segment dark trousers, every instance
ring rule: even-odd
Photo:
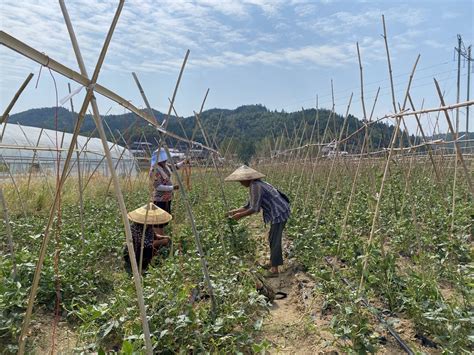
[[[282,246],[282,235],[284,228],[286,224],[286,220],[284,222],[273,224],[271,226],[269,234],[270,256],[271,266],[275,267],[278,266],[283,265]]]

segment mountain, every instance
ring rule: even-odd
[[[344,120],[342,116],[338,114],[327,123],[332,113],[326,109],[311,109],[289,113],[282,111],[270,111],[264,106],[258,104],[241,106],[233,110],[215,108],[204,111],[201,116],[201,121],[207,136],[210,145],[219,147],[222,152],[229,148],[229,153],[236,154],[244,161],[249,160],[254,154],[269,154],[271,150],[280,149],[285,149],[310,142],[321,141],[325,130],[326,134],[325,143],[337,138]],[[107,135],[110,140],[116,139],[122,142],[120,135],[129,143],[136,141],[146,141],[156,145],[159,137],[154,127],[132,113],[117,115],[108,115],[102,116],[106,124]],[[72,132],[77,114],[61,107],[57,108],[46,108],[32,109],[9,116],[9,122],[24,125],[63,130],[67,132]],[[167,129],[177,134],[205,144],[205,140],[199,128],[195,126],[195,117],[178,118],[171,116]],[[394,127],[382,123],[378,123],[371,126],[371,145],[375,148],[388,146]],[[348,151],[360,151],[364,132],[355,135],[347,141],[343,148]],[[80,134],[97,136],[92,116],[86,115]],[[362,121],[349,114],[346,132],[353,132],[363,126]],[[157,111],[153,111],[159,122],[163,122],[165,115]],[[186,149],[182,144],[169,139],[171,145]]]

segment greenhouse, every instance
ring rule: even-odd
[[[62,169],[73,134],[63,132],[16,124],[7,124],[5,128],[0,124],[0,129],[3,133],[3,138],[0,145],[0,170],[2,176],[36,173],[36,174],[51,175],[55,173],[59,164]],[[79,135],[77,139],[77,145],[71,161],[71,171],[77,171],[79,161],[79,169],[83,174],[88,175],[95,173],[108,176],[109,172],[102,143],[99,138],[93,138]],[[134,175],[137,171],[137,165],[133,155],[127,148],[108,141],[116,172],[121,176]]]

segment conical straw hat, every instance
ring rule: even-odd
[[[168,222],[173,218],[169,213],[150,202],[148,205],[149,206],[145,205],[135,210],[128,213],[128,217],[131,221],[142,224],[152,225],[153,224],[163,224]],[[148,208],[148,214],[147,211],[147,206]]]
[[[245,165],[243,165],[237,169],[231,174],[225,178],[225,181],[243,181],[259,179],[265,177],[265,175]]]

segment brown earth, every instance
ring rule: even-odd
[[[289,251],[292,249],[291,242],[284,237],[283,243],[284,249],[285,265],[281,268],[279,277],[266,279],[268,284],[276,291],[281,291],[288,294],[287,298],[280,300],[275,300],[270,308],[269,314],[264,320],[260,337],[261,341],[265,340],[270,343],[269,351],[273,354],[344,354],[351,345],[350,341],[336,339],[330,327],[332,316],[331,312],[323,312],[323,297],[316,292],[317,281],[309,274],[304,272],[294,259],[288,258]],[[388,318],[387,321],[391,323],[401,338],[408,342],[414,351],[426,354],[436,354],[440,353],[437,349],[427,348],[417,344],[413,322],[402,318]],[[266,231],[259,220],[252,218],[249,227],[257,241],[258,247],[257,257],[259,265],[267,264],[269,251]],[[404,352],[382,324],[373,315],[374,330],[386,341],[378,347],[377,354],[404,354]],[[376,302],[370,302],[376,306],[384,307]]]
[[[32,320],[29,333],[29,338],[33,340],[32,347],[34,350],[34,354],[52,354],[53,343],[54,313],[51,311],[39,310],[36,315],[34,320]],[[78,345],[78,335],[65,320],[60,318],[56,328],[54,340],[54,354],[71,354],[74,352],[74,348]]]

